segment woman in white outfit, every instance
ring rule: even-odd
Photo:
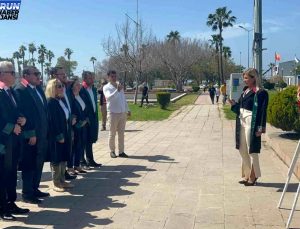
[[[258,73],[256,69],[250,68],[243,73],[243,78],[246,85],[238,102],[232,100],[228,100],[232,107],[230,108],[237,114],[236,123],[236,147],[239,151],[242,158],[242,178],[239,183],[249,186],[255,185],[257,180],[261,175],[259,160],[259,155],[261,148],[261,136],[266,130],[266,117],[268,102],[268,93],[263,89],[258,87],[257,81],[258,77]]]

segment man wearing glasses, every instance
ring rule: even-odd
[[[19,109],[26,118],[27,121],[24,127],[23,136],[22,152],[19,169],[22,169],[22,181],[23,179],[22,193],[23,201],[28,203],[37,204],[42,201],[38,198],[48,197],[50,193],[42,192],[39,189],[42,173],[44,163],[46,159],[47,149],[48,120],[47,101],[44,93],[40,85],[41,84],[40,77],[41,74],[37,68],[33,66],[28,66],[23,69],[23,77],[20,82],[15,88],[16,93],[20,104]]]
[[[15,203],[17,196],[16,192],[17,178],[17,167],[19,159],[20,147],[20,135],[22,131],[22,127],[26,124],[26,119],[21,114],[19,110],[17,98],[14,92],[11,88],[15,82],[15,75],[14,68],[11,62],[3,61],[0,64],[0,216],[2,220],[11,221],[16,219],[12,214],[24,214],[29,212],[29,209],[23,209],[18,207]]]

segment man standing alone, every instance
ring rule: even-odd
[[[110,125],[109,136],[109,141],[110,155],[112,158],[116,158],[115,149],[115,137],[117,131],[118,133],[119,153],[119,157],[128,157],[124,151],[124,135],[127,116],[132,115],[128,108],[128,106],[124,92],[123,87],[120,83],[117,83],[117,76],[116,71],[110,70],[107,75],[108,75],[108,79],[109,83],[104,86],[103,90],[107,103],[108,117]]]

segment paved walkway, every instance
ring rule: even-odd
[[[188,106],[180,110],[168,120],[160,122],[128,122],[126,135],[127,153],[132,156],[127,159],[118,158],[113,160],[109,157],[107,145],[107,132],[101,132],[100,139],[95,148],[96,160],[106,165],[100,169],[92,171],[73,182],[76,186],[70,193],[55,193],[51,190],[52,184],[50,180],[49,165],[46,164],[44,180],[42,184],[42,189],[51,193],[51,197],[46,199],[40,206],[31,205],[20,202],[19,206],[30,207],[31,213],[16,223],[12,224],[0,222],[0,228],[98,228],[147,228],[151,229],[168,228],[184,229],[227,228],[237,229],[242,228],[283,228],[289,213],[288,209],[280,210],[276,208],[285,179],[287,168],[273,153],[269,147],[265,146],[261,157],[262,177],[258,186],[254,187],[245,187],[237,183],[240,173],[240,158],[238,152],[234,148],[234,121],[225,121],[220,110],[222,105],[211,105],[207,94],[199,97],[195,105]],[[282,207],[290,208],[296,185],[294,184]],[[292,226],[300,228],[300,212],[296,212]]]

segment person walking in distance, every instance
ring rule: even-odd
[[[221,93],[223,98],[222,97],[222,102],[224,106],[226,104],[227,96],[227,92],[226,83],[224,83],[220,88]]]
[[[107,74],[109,83],[103,87],[103,91],[107,101],[108,119],[110,124],[109,135],[109,141],[110,155],[112,158],[116,158],[115,149],[115,136],[118,131],[118,141],[119,157],[128,157],[124,150],[124,135],[126,123],[127,115],[129,116],[132,114],[129,110],[128,106],[124,92],[123,87],[120,83],[117,82],[117,76],[116,71],[110,70]]]
[[[216,87],[216,102],[218,105],[220,95],[220,91],[219,87]]]
[[[214,104],[214,101],[216,90],[212,84],[209,89],[209,92],[212,104]]]
[[[148,92],[149,90],[147,85],[145,81],[143,85],[142,96],[140,108],[141,107],[143,106],[144,98],[146,100],[147,104],[149,104],[148,97]]]

